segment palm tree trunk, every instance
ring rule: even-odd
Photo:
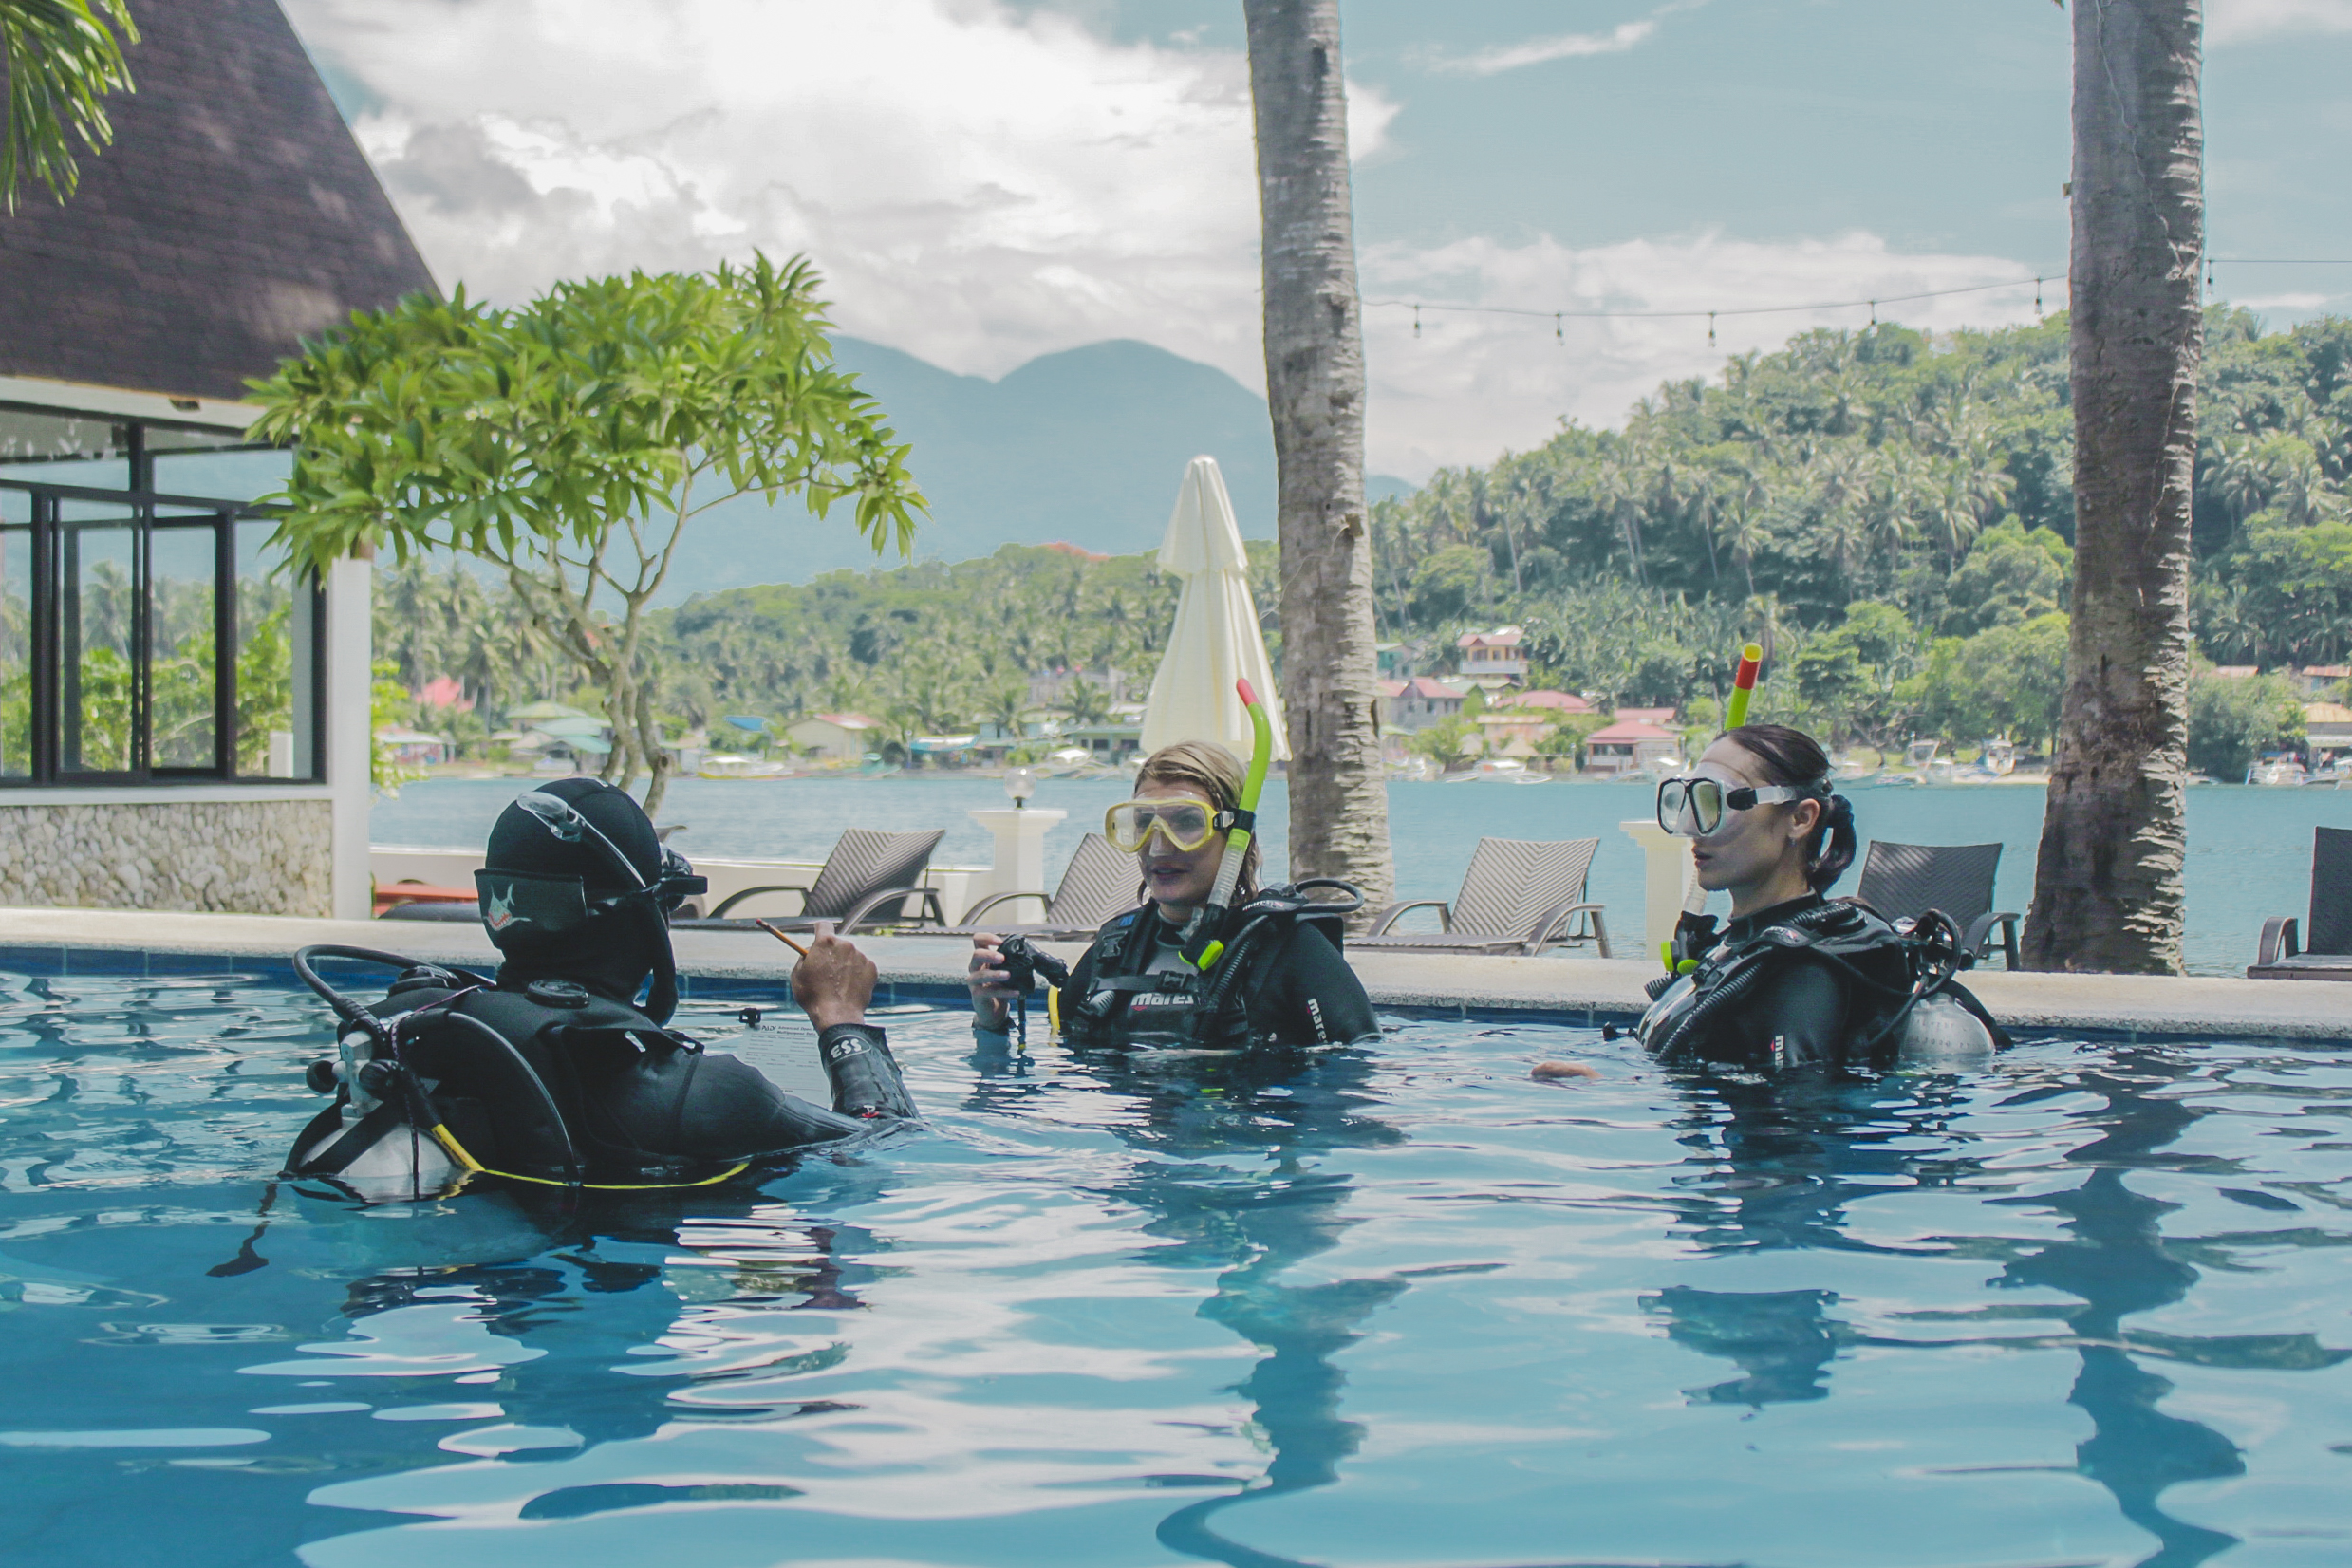
[[[1350,172],[1336,0],[1244,0],[1257,139],[1268,390],[1279,472],[1283,689],[1292,760],[1289,773],[1290,858],[1294,876],[1336,876],[1358,886],[1372,910],[1388,902],[1394,885],[1376,719],[1377,685],[1371,553],[1363,481],[1364,373],[1353,235]]]
[[[2197,273],[2203,247],[2200,0],[2079,0],[2074,9],[2071,373],[2076,425],[2077,550],[2067,681],[2025,945],[2032,968],[2151,973],[2180,971],[2183,895],[2186,691],[2191,639],[2187,597],[2197,368],[2203,341]]]

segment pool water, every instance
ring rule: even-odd
[[[1027,1056],[980,1054],[947,1011],[887,1019],[929,1124],[745,1187],[588,1204],[490,1192],[364,1210],[270,1180],[313,1098],[298,1072],[328,1040],[309,998],[271,979],[43,979],[0,976],[1,1561],[25,1565],[704,1565],[1548,1564],[2343,1564],[2352,1554],[2352,1069],[2325,1051],[2269,1044],[2026,1043],[1984,1075],[1829,1086],[1679,1083],[1582,1028],[1402,1020],[1375,1051],[1276,1074],[1081,1061],[1040,1040]],[[787,1079],[806,1075],[808,1036],[789,1015],[744,1039],[745,1054]],[[1528,1081],[1533,1061],[1584,1059],[1601,1076],[1558,1088]],[[686,1020],[714,1038],[735,1030],[732,999]]]

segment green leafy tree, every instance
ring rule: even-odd
[[[1925,728],[1963,743],[2007,735],[2045,749],[2052,746],[2064,682],[2068,627],[2066,616],[2054,612],[2019,626],[1996,626],[1968,639],[1939,638],[1927,652],[1924,669],[1901,693]]]
[[[2073,550],[2053,531],[2045,527],[2027,532],[2018,519],[2010,515],[1979,535],[1949,580],[1946,592],[1951,607],[1944,619],[1947,629],[1964,636],[1993,626],[2019,625],[2065,607],[2074,563]]]
[[[819,517],[845,502],[874,547],[906,549],[924,504],[878,405],[833,364],[814,271],[798,259],[780,268],[763,256],[705,274],[644,274],[564,284],[515,311],[415,295],[382,312],[364,313],[255,386],[256,436],[296,448],[275,542],[319,570],[364,544],[388,542],[399,556],[444,548],[499,567],[519,609],[600,698],[615,739],[603,775],[625,786],[646,775],[645,808],[658,809],[671,768],[656,715],[660,672],[645,620],[686,529],[700,515],[741,495],[801,495]]]
[[[2191,767],[2221,782],[2239,782],[2264,749],[2299,741],[2305,731],[2303,706],[2290,684],[2280,676],[2222,677],[2206,668],[2192,675],[2188,697],[2188,760]]]
[[[394,759],[390,745],[377,737],[377,732],[389,727],[409,725],[415,721],[414,700],[397,680],[398,666],[389,660],[375,660],[372,664],[370,717],[370,780],[376,792],[387,798],[396,797],[401,785],[426,777],[424,770],[404,765]]]
[[[1418,564],[1412,574],[1410,607],[1415,617],[1424,624],[1441,623],[1460,617],[1484,601],[1488,560],[1484,553],[1465,545],[1453,545],[1431,554]]]
[[[1454,771],[1479,754],[1484,741],[1477,725],[1458,717],[1448,717],[1415,733],[1409,743],[1414,751],[1436,761],[1444,770]]]
[[[108,94],[134,90],[122,46],[140,41],[127,0],[0,0],[0,61],[4,61],[8,90],[5,127],[0,127],[0,194],[11,213],[26,177],[38,180],[62,203],[77,190],[79,170],[76,144],[94,156],[112,141],[113,130],[104,101]]]

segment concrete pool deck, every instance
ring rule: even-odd
[[[53,973],[186,974],[282,967],[296,948],[316,943],[369,947],[483,969],[497,959],[480,927],[470,923],[328,921],[263,916],[0,907],[0,966]],[[2004,1024],[2020,1030],[2158,1036],[2352,1040],[2352,982],[2044,974],[1981,969],[1968,975],[1968,983]],[[1487,958],[1367,952],[1350,958],[1376,1005],[1424,1012],[1535,1016],[1577,1023],[1629,1022],[1646,1003],[1642,986],[1658,972],[1651,961],[1550,955],[1538,958]],[[793,955],[761,932],[679,931],[674,942],[681,975],[721,995],[769,987],[782,994]],[[943,937],[859,939],[877,962],[888,1002],[939,1001],[960,995],[968,946]],[[1080,948],[1057,943],[1055,950],[1073,960]]]

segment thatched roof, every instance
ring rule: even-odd
[[[185,397],[240,399],[246,377],[266,375],[306,337],[342,320],[354,308],[379,308],[435,283],[275,0],[134,0],[143,42],[127,52],[138,91],[110,101],[117,140],[103,155],[83,158],[80,191],[62,207],[38,184],[20,190],[14,215],[0,214],[0,373]]]

